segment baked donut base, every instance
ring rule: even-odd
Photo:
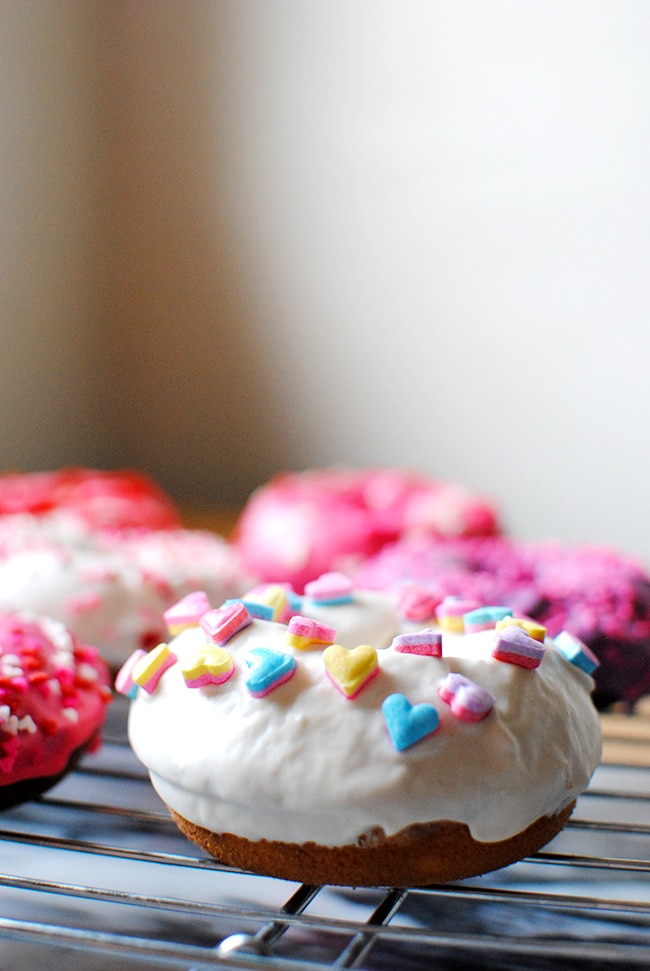
[[[308,842],[300,844],[265,840],[253,841],[227,833],[218,834],[190,822],[168,807],[176,824],[186,837],[224,864],[263,875],[314,885],[409,887],[451,882],[498,869],[536,852],[563,829],[575,805],[575,800],[556,815],[542,817],[513,837],[495,842],[481,842],[474,839],[465,824],[449,821],[415,824],[390,837],[385,837],[381,831],[371,834],[361,843],[330,847]]]

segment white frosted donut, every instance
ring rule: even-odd
[[[0,521],[0,612],[25,611],[58,619],[83,642],[97,647],[112,667],[117,668],[136,648],[151,648],[167,635],[162,615],[166,608],[192,589],[204,588],[216,602],[240,594],[246,585],[236,554],[223,538],[211,533],[195,530],[88,532],[65,533],[65,521],[57,517],[44,528],[22,517],[10,528],[12,516]]]
[[[400,651],[400,618],[388,596],[356,592],[352,603],[315,608],[307,599],[293,604],[293,614],[337,628],[338,652],[320,643],[301,648],[286,639],[291,625],[255,618],[222,645],[235,667],[224,682],[189,688],[186,674],[211,641],[202,626],[191,626],[169,642],[170,653],[156,674],[152,658],[130,709],[129,734],[134,751],[149,770],[154,786],[188,836],[226,860],[290,879],[322,879],[338,883],[392,882],[384,867],[372,868],[370,846],[398,843],[403,861],[413,858],[393,881],[452,879],[503,864],[498,853],[446,869],[424,864],[422,851],[400,847],[416,827],[451,823],[468,834],[472,846],[498,848],[505,840],[510,852],[528,853],[560,828],[576,796],[585,789],[600,757],[600,728],[590,694],[594,682],[584,670],[569,662],[551,639],[533,644],[532,654],[542,658],[536,669],[494,658],[495,628],[462,635],[440,630],[441,657]],[[252,693],[251,676],[270,658],[269,651],[295,662],[294,674],[266,694]],[[362,653],[346,696],[344,666],[356,656],[343,650],[369,644],[376,649],[376,661]],[[541,821],[562,820],[531,842],[518,842],[521,834]],[[328,853],[338,861],[330,867]]]

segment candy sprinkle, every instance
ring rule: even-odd
[[[391,740],[398,751],[403,751],[432,734],[437,730],[439,723],[439,716],[435,707],[427,703],[412,705],[404,695],[399,693],[395,693],[388,696],[382,704],[382,710]]]
[[[514,625],[509,625],[496,632],[492,655],[495,659],[520,666],[527,669],[533,669],[539,666],[544,656],[545,646],[530,635],[521,627]]]
[[[156,688],[164,672],[177,662],[177,657],[170,649],[166,643],[161,643],[137,662],[132,671],[132,678],[134,682],[145,690],[148,694],[152,694]]]
[[[227,605],[209,611],[201,617],[200,624],[202,628],[211,641],[220,646],[224,645],[237,633],[252,623],[252,618],[245,604],[239,601],[235,601]]]
[[[225,683],[232,675],[234,671],[234,662],[228,651],[216,646],[209,646],[186,660],[181,667],[181,672],[188,688],[199,688],[211,685],[219,685]]]
[[[452,712],[459,719],[468,722],[478,722],[487,716],[494,706],[495,700],[491,693],[461,674],[450,672],[439,686],[438,692],[443,701],[449,704]]]
[[[295,673],[297,666],[296,660],[290,655],[263,647],[252,648],[246,657],[246,663],[249,668],[249,673],[245,680],[246,686],[253,697],[260,698],[268,694],[290,679]]]
[[[289,620],[285,641],[291,646],[303,650],[313,645],[320,646],[333,644],[336,636],[335,628],[314,619],[296,615]]]
[[[400,653],[404,653],[435,657],[442,657],[442,633],[426,628],[421,631],[397,635],[393,640],[391,646]]]
[[[586,644],[574,635],[564,629],[555,637],[554,642],[557,648],[566,660],[586,673],[590,675],[594,672],[599,665],[599,660]]]
[[[350,650],[340,645],[334,644],[326,648],[323,653],[323,660],[327,675],[338,690],[348,699],[355,699],[363,689],[379,672],[377,651],[371,645],[360,645]]]

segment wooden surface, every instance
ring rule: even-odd
[[[603,762],[610,764],[620,764],[644,766],[650,766],[650,697],[646,697],[638,704],[634,714],[613,712],[600,715],[603,733]],[[234,508],[220,508],[184,507],[183,512],[183,521],[186,528],[209,529],[227,538],[231,536],[239,511]]]
[[[217,533],[227,538],[231,535],[238,515],[238,509],[231,507],[225,507],[217,509],[198,506],[186,505],[181,508],[183,524],[186,528],[195,529],[207,529]]]
[[[601,715],[601,722],[603,734],[603,762],[617,764],[650,766],[650,696],[640,700],[634,714],[625,714],[609,713]]]

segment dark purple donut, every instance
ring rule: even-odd
[[[650,578],[638,561],[607,548],[595,546],[567,546],[557,542],[523,543],[500,536],[468,538],[424,538],[392,544],[364,562],[354,573],[357,586],[374,589],[395,590],[412,581],[423,587],[439,601],[446,596],[464,596],[485,605],[502,604],[545,625],[551,637],[565,629],[584,641],[601,662],[594,675],[596,683],[594,700],[601,709],[619,700],[631,706],[643,695],[650,692]]]

